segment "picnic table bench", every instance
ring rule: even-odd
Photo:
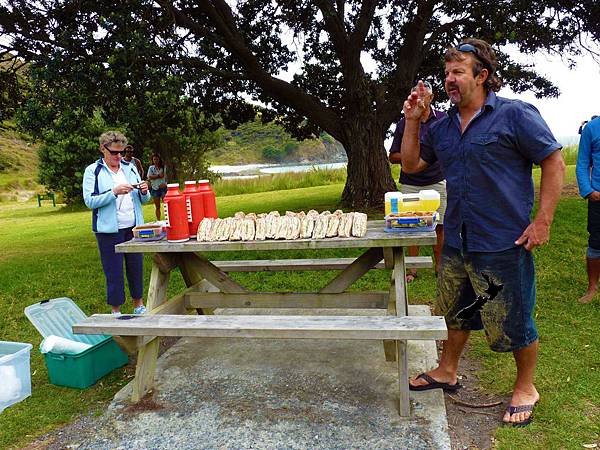
[[[230,338],[341,339],[382,340],[386,361],[397,361],[399,384],[399,412],[402,417],[410,415],[407,350],[406,341],[414,339],[447,339],[447,330],[443,317],[429,316],[409,316],[405,280],[407,259],[413,267],[431,267],[431,257],[404,257],[403,246],[435,244],[435,232],[385,233],[381,220],[368,223],[367,234],[361,238],[344,238],[219,242],[199,242],[192,240],[182,243],[130,241],[116,246],[116,251],[123,253],[149,252],[154,254],[147,300],[148,313],[144,315],[115,317],[111,315],[96,314],[73,326],[74,333],[93,334],[111,334],[130,351],[139,351],[131,401],[137,402],[152,388],[160,336],[185,336]],[[264,270],[339,270],[337,274],[316,292],[252,292],[230,277],[227,272],[255,272]],[[366,250],[357,258],[348,258],[210,261],[206,255],[219,251],[238,251],[323,249],[361,248]],[[388,312],[384,316],[354,315],[341,316],[325,315],[213,315],[216,308],[339,308],[356,310],[379,309]],[[346,291],[352,284],[373,268],[393,268],[388,290],[364,292]],[[170,272],[179,269],[188,288],[167,301],[167,289]]]

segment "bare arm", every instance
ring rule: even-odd
[[[401,164],[401,153],[399,152],[390,152],[389,157],[389,162],[393,164]]]
[[[416,90],[410,94],[404,103],[403,110],[405,117],[405,125],[400,154],[402,169],[405,173],[414,173],[422,171],[430,165],[420,157],[420,142],[419,138],[420,126],[420,120],[425,108],[423,100],[426,91],[422,81],[419,81]]]
[[[540,199],[538,211],[533,221],[525,230],[515,243],[517,245],[524,245],[526,250],[531,250],[538,246],[548,243],[550,236],[550,229],[553,219],[556,206],[559,201],[564,179],[565,165],[561,150],[557,150],[540,162],[541,172]]]

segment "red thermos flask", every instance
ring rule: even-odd
[[[213,190],[210,185],[209,180],[199,180],[197,190],[203,194],[204,217],[217,218],[218,216],[216,204],[216,198]]]
[[[170,242],[183,242],[189,240],[189,235],[188,218],[185,197],[179,190],[179,183],[171,183],[167,185],[167,192],[164,198],[164,214],[166,222],[167,240]]]
[[[198,226],[204,217],[203,194],[197,190],[196,181],[185,181],[185,185],[183,193],[186,200],[188,219],[188,225],[190,238],[196,238]]]

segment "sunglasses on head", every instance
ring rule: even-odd
[[[479,49],[475,46],[471,44],[467,43],[460,43],[455,49],[459,51],[465,53],[472,53],[484,66],[488,71],[492,71],[492,69],[485,59],[481,57]]]
[[[118,155],[123,156],[125,155],[126,150],[115,151],[110,149],[107,144],[103,144],[103,146],[110,154],[114,156]]]

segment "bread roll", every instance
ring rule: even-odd
[[[367,228],[367,215],[359,212],[355,212],[354,214],[352,228],[352,236],[357,237],[362,237],[366,234]]]

